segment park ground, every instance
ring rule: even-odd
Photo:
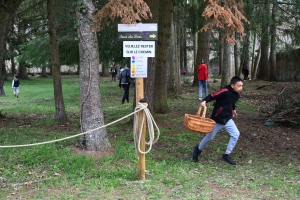
[[[133,141],[132,136],[132,123],[128,121],[107,129],[113,148],[111,152],[90,153],[80,148],[76,142],[67,142],[64,146],[72,151],[73,155],[84,155],[96,160],[100,158],[98,165],[99,171],[93,173],[98,174],[102,170],[106,170],[102,178],[97,177],[87,177],[79,181],[73,177],[79,183],[74,185],[63,181],[68,173],[66,169],[58,172],[62,175],[62,184],[55,177],[56,182],[47,186],[39,186],[26,181],[23,186],[23,190],[9,190],[15,183],[8,183],[0,179],[0,185],[5,192],[7,199],[52,199],[63,197],[63,199],[79,199],[79,194],[85,199],[298,199],[300,195],[300,189],[293,186],[300,184],[299,176],[300,172],[300,146],[299,111],[297,106],[288,106],[300,98],[300,82],[292,82],[245,81],[241,99],[237,106],[238,115],[234,120],[240,131],[241,135],[232,156],[237,162],[236,168],[232,168],[220,160],[221,156],[225,149],[229,138],[225,130],[219,133],[211,144],[206,147],[197,164],[191,161],[192,148],[203,138],[202,134],[192,132],[186,129],[183,124],[184,114],[195,114],[199,106],[198,93],[198,87],[188,84],[183,76],[182,94],[169,98],[170,114],[152,114],[161,131],[161,136],[151,152],[147,156],[149,171],[143,184],[136,182],[135,161],[131,161],[132,152],[128,153]],[[23,113],[14,118],[4,109],[3,114],[10,117],[0,119],[3,141],[8,141],[12,135],[5,132],[16,128],[22,138],[22,129],[40,130],[40,133],[31,133],[24,138],[24,143],[30,136],[46,140],[50,140],[48,133],[53,132],[69,134],[75,134],[80,128],[78,121],[80,116],[76,112],[68,116],[73,119],[68,123],[55,126],[38,124],[50,115],[39,114],[35,115]],[[102,94],[102,100],[104,104],[104,113],[107,123],[117,119],[132,111],[132,104],[121,104],[122,89],[118,89],[116,82],[110,82],[110,78],[101,78],[101,87],[109,87],[108,93]],[[219,90],[221,80],[211,79],[209,87],[209,93]],[[27,170],[32,174],[39,173],[35,166],[40,164],[36,163]],[[103,187],[107,190],[91,189],[90,183],[97,180],[101,183],[93,183],[99,188]],[[281,117],[273,117],[287,110],[294,110]],[[45,98],[42,100],[35,100],[36,103],[46,103],[50,100]],[[209,102],[207,116],[211,113],[212,106]],[[298,117],[297,123],[287,123],[291,120]],[[108,165],[102,163],[101,157],[109,157],[105,158]],[[276,123],[266,126],[268,120]],[[22,92],[19,99],[14,102],[22,101]],[[280,108],[278,101],[285,103]],[[26,155],[33,150],[24,150]],[[6,167],[15,168],[6,162]],[[5,172],[4,167],[0,167],[0,172]],[[38,168],[49,168],[45,164]],[[89,193],[82,192],[88,187]],[[48,198],[44,194],[46,190],[48,194]],[[119,178],[112,176],[117,173]],[[130,89],[132,96],[134,89]],[[6,159],[5,152],[2,157]],[[284,94],[283,98],[278,94]],[[9,104],[3,102],[4,106]],[[60,146],[56,144],[55,149]],[[62,137],[58,135],[54,138]]]

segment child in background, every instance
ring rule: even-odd
[[[14,96],[18,98],[19,92],[19,86],[20,82],[18,78],[18,75],[15,75],[13,81],[12,82],[12,86],[14,94]]]

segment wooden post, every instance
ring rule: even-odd
[[[146,132],[146,120],[144,120],[144,125],[141,127],[143,118],[144,114],[144,112],[139,112],[138,115],[138,134],[139,134],[141,129],[142,128],[142,132],[140,144],[140,147],[141,151],[145,151],[146,147],[145,148]],[[144,82],[143,78],[136,78],[135,83],[136,81],[136,104],[137,106],[141,99],[144,99]],[[145,180],[145,172],[146,168],[145,161],[145,154],[141,154],[139,151],[138,155],[139,159],[138,161],[138,165],[139,179],[141,180]],[[144,105],[146,104],[144,103],[143,103]]]

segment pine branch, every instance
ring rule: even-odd
[[[222,39],[226,41],[231,44],[236,44],[237,42],[235,36],[237,32],[240,36],[241,41],[244,36],[245,36],[244,29],[243,21],[249,24],[251,24],[242,13],[243,11],[242,5],[237,2],[239,1],[233,0],[222,1],[216,0],[208,0],[208,3],[202,14],[202,16],[206,18],[209,22],[202,28],[198,31],[203,31],[214,30],[215,28],[219,28],[224,30],[224,35]]]
[[[91,27],[99,31],[103,28],[104,25],[108,25],[110,21],[114,21],[116,17],[121,19],[121,23],[128,24],[132,24],[136,23],[136,20],[141,20],[141,18],[145,19],[146,20],[153,17],[149,7],[148,6],[143,0],[112,0],[104,6],[101,10],[96,13],[94,17],[95,21],[93,26]]]

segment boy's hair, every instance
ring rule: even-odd
[[[236,77],[232,77],[231,80],[231,84],[235,85],[236,83],[241,81],[243,80],[239,77],[235,76]]]

